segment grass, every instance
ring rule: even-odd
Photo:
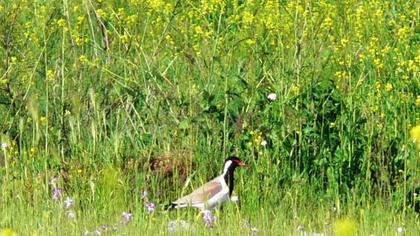
[[[184,220],[190,227],[173,234],[266,235],[297,235],[317,232],[326,235],[417,235],[419,231],[419,127],[420,99],[418,29],[419,7],[416,1],[264,1],[182,1],[174,0],[162,1],[26,0],[6,1],[0,3],[0,111],[0,185],[0,228],[2,235],[79,235],[88,230],[93,236],[96,230],[108,235],[169,234],[168,225],[173,220]],[[198,212],[193,210],[166,212],[161,207],[220,173],[223,160],[233,154],[241,157],[250,167],[237,171],[235,191],[240,200],[214,212],[217,220],[213,228],[207,227]],[[147,213],[142,191],[148,191],[147,200],[156,205],[152,214]],[[123,212],[131,212],[132,218],[124,223]],[[73,206],[66,208],[67,196],[74,201]]]

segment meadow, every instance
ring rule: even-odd
[[[196,0],[1,0],[0,7],[0,236],[33,235],[322,235],[350,236],[355,235],[420,235],[420,55],[419,2],[415,0]],[[205,218],[195,209],[165,212],[164,205],[221,173],[224,159],[233,154],[239,156],[249,167],[236,170],[235,195],[239,197]]]

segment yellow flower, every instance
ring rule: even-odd
[[[416,106],[420,107],[420,95],[417,95],[416,101],[415,102]]]
[[[53,80],[54,76],[54,71],[50,69],[48,70],[47,71],[47,80]]]
[[[341,40],[341,45],[343,48],[347,46],[349,41],[348,39],[344,38],[342,39]]]
[[[376,58],[375,58],[373,62],[375,63],[373,64],[377,67],[376,68],[380,70],[381,69],[385,66],[384,65],[381,60],[382,59]]]
[[[410,134],[413,140],[417,145],[417,146],[420,150],[420,124],[414,127],[410,130]]]
[[[409,71],[416,71],[417,69],[417,67],[414,61],[415,60],[408,60],[407,64],[408,70]]]
[[[203,34],[204,34],[204,32],[202,28],[200,27],[202,26],[195,26],[194,29],[197,36],[199,36]]]
[[[97,9],[96,12],[99,17],[104,18],[106,16],[106,12],[102,9]]]
[[[247,45],[248,44],[250,46],[254,45],[256,43],[255,40],[249,39],[248,39],[245,41]]]
[[[128,16],[127,19],[127,24],[129,25],[133,25],[137,20],[137,15],[133,15],[135,14]]]
[[[147,2],[150,8],[156,11],[162,8],[164,4],[165,3],[161,0],[151,0],[147,1]]]
[[[333,20],[329,17],[327,16],[324,20],[322,24],[321,23],[321,28],[328,29],[333,25]]]
[[[356,224],[351,220],[347,219],[343,219],[336,222],[335,223],[335,235],[338,236],[351,236],[356,235]]]
[[[46,124],[47,122],[47,117],[43,116],[41,116],[40,121],[42,124]]]
[[[404,27],[402,27],[397,30],[396,35],[399,40],[404,40],[408,38],[410,31],[410,29],[406,26]]]
[[[166,42],[171,45],[174,45],[174,41],[172,37],[170,36],[172,35],[166,35],[165,38]]]
[[[78,16],[77,19],[77,25],[81,25],[83,22],[85,18],[84,16]]]
[[[296,94],[300,92],[300,88],[299,85],[294,85],[294,83],[291,87],[291,91]]]
[[[76,45],[80,46],[84,44],[87,40],[84,38],[80,36],[76,35],[74,38]]]
[[[0,85],[3,85],[8,83],[8,80],[4,79],[0,79]]]
[[[57,23],[58,26],[63,27],[65,26],[66,22],[63,18],[62,18],[58,20]]]
[[[386,83],[385,88],[385,90],[389,92],[390,91],[393,89],[393,85],[390,83]]]
[[[375,87],[378,91],[382,86],[380,82],[375,82]]]
[[[254,15],[251,13],[247,11],[246,10],[243,14],[242,20],[243,24],[250,24],[252,23],[254,19]]]
[[[88,60],[86,56],[85,55],[81,55],[79,58],[80,62],[83,64],[89,63],[88,62]]]
[[[6,228],[2,230],[0,234],[0,236],[17,236],[17,235],[13,230],[9,228]]]
[[[34,156],[37,152],[37,149],[35,147],[31,147],[30,150],[30,156]]]
[[[123,43],[127,43],[129,40],[129,35],[125,34],[119,36],[120,39]]]

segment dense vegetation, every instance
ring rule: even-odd
[[[164,0],[16,0],[2,0],[0,4],[0,182],[0,229],[3,235],[72,235],[105,233],[118,235],[163,234],[184,230],[193,234],[231,234],[292,235],[307,232],[321,232],[327,235],[392,235],[400,233],[415,235],[420,231],[418,211],[420,207],[420,126],[420,90],[419,5],[417,0],[360,1],[308,0],[204,0],[198,1]],[[217,220],[212,227],[203,223],[196,211],[163,212],[162,206],[221,172],[222,161],[232,153],[240,157],[250,166],[236,172],[238,202],[229,204],[221,211],[216,211]]]

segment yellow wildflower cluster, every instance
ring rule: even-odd
[[[414,127],[410,130],[410,133],[411,137],[416,144],[418,149],[420,150],[420,125],[418,125]]]
[[[402,3],[398,8],[390,1],[356,1],[345,0],[340,3],[326,0],[277,1],[273,0],[260,1],[252,0],[237,1],[209,0],[190,1],[162,0],[94,1],[88,4],[81,0],[74,0],[60,12],[51,5],[37,0],[32,9],[31,1],[22,1],[20,6],[15,3],[8,5],[1,2],[0,9],[15,14],[10,16],[5,24],[20,26],[12,36],[14,49],[0,62],[11,70],[0,74],[21,75],[18,84],[32,84],[38,89],[34,72],[39,70],[39,66],[45,63],[46,72],[39,74],[46,77],[48,86],[58,86],[57,74],[64,73],[63,78],[82,77],[86,75],[106,73],[121,76],[122,84],[138,83],[131,71],[132,67],[137,71],[148,71],[145,73],[183,76],[170,70],[181,64],[194,65],[190,72],[198,72],[200,78],[215,78],[229,71],[237,71],[247,85],[259,88],[279,84],[295,95],[324,78],[330,79],[338,93],[343,96],[354,96],[367,107],[371,118],[387,112],[386,104],[398,102],[417,108],[420,104],[419,93],[412,88],[419,74],[420,60],[420,51],[415,43],[416,36],[413,21],[418,15],[418,10],[413,5]],[[11,81],[7,78],[0,78],[0,86],[4,87]],[[99,62],[103,63],[103,67],[91,68]],[[139,70],[144,65],[147,69]]]
[[[357,231],[356,225],[354,221],[349,219],[342,219],[344,220],[339,220],[334,224],[335,228],[335,235],[338,236],[352,236],[356,235],[356,229]]]
[[[5,228],[4,230],[3,228],[0,234],[0,236],[17,236],[17,233],[13,231],[13,230],[9,228]]]
[[[263,142],[262,132],[258,130],[251,130],[250,132],[250,136],[251,136],[247,144],[250,147],[256,147],[258,148],[261,144],[262,140]]]

